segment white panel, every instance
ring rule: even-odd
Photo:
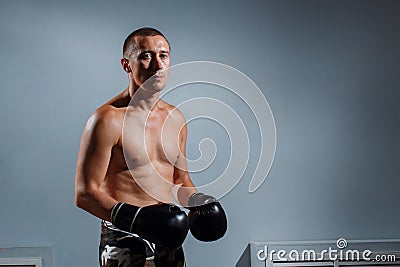
[[[0,258],[0,266],[27,266],[42,267],[42,258]]]

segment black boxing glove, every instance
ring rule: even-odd
[[[195,238],[201,241],[215,241],[221,238],[225,235],[227,228],[227,220],[226,215],[220,203],[213,197],[202,193],[196,192],[190,196],[188,203],[189,207],[188,208],[190,211],[188,215],[189,219],[189,227],[192,234]]]
[[[125,203],[117,203],[112,209],[111,214],[112,224],[122,230],[139,235],[142,238],[156,244],[171,248],[179,248],[183,243],[187,235],[189,228],[188,218],[185,212],[175,205],[163,203],[147,206],[141,208]]]

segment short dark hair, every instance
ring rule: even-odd
[[[129,58],[132,54],[133,51],[137,48],[137,44],[135,40],[135,37],[139,36],[143,37],[148,36],[161,36],[167,41],[169,48],[170,46],[169,42],[167,39],[159,30],[152,28],[148,27],[144,27],[136,30],[129,34],[125,40],[123,46],[123,57],[125,58]]]

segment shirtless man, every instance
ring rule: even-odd
[[[170,45],[162,33],[153,28],[141,28],[131,33],[125,40],[121,62],[123,70],[128,74],[129,84],[125,90],[96,110],[87,123],[83,133],[77,162],[75,188],[75,199],[76,205],[102,220],[101,237],[99,256],[100,266],[164,266],[185,266],[184,254],[181,246],[190,230],[194,237],[202,241],[213,241],[222,237],[226,232],[227,222],[223,208],[213,197],[198,192],[188,174],[185,157],[187,130],[184,117],[180,111],[160,99],[160,94],[167,82],[170,63]],[[179,186],[176,195],[176,201],[190,210],[188,215],[174,204],[172,189],[175,185]]]

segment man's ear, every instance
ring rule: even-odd
[[[124,58],[123,57],[120,61],[123,69],[124,69],[125,72],[130,73],[132,71],[130,67],[128,59]]]

